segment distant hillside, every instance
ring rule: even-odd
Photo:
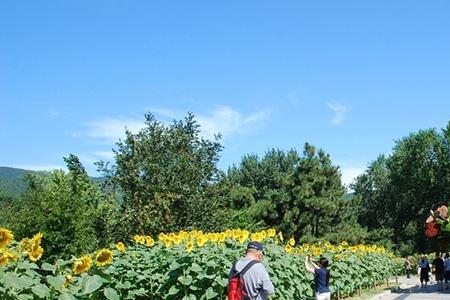
[[[45,171],[34,171],[16,168],[6,167],[0,167],[0,192],[5,193],[11,195],[16,195],[26,191],[27,185],[24,180],[25,175],[28,173],[36,174],[44,176],[48,175],[49,173]],[[104,179],[100,177],[92,177],[93,182],[99,182]]]
[[[0,191],[13,195],[18,194],[25,191],[28,185],[23,180],[26,174],[29,173],[46,175],[48,173],[44,171],[33,171],[16,168],[6,167],[0,167]]]

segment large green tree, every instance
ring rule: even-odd
[[[334,230],[337,225],[342,222],[343,211],[350,201],[343,199],[345,189],[341,181],[341,174],[339,168],[333,165],[329,155],[321,149],[317,150],[311,145],[307,143],[304,149],[304,156],[292,177],[292,184],[290,210],[286,212],[284,222],[286,229],[294,234],[298,237],[309,234],[317,238]]]
[[[234,166],[228,170],[226,179],[229,187],[229,196],[230,206],[239,211],[245,211],[250,219],[263,222],[262,227],[275,227],[290,236],[307,239],[320,238],[329,233],[341,222],[347,221],[347,211],[352,202],[343,198],[345,190],[341,183],[339,167],[333,165],[329,156],[322,150],[316,150],[311,144],[305,144],[303,156],[298,155],[297,151],[291,150],[287,152],[274,149],[269,150],[261,159],[254,155],[244,156],[239,166]]]
[[[430,250],[430,245],[425,239],[423,232],[423,224],[430,210],[443,203],[448,204],[450,193],[450,168],[449,125],[441,131],[435,129],[421,130],[397,141],[392,153],[387,156],[381,156],[369,166],[365,173],[358,177],[354,185],[355,194],[360,200],[359,221],[370,229],[391,228],[394,233],[393,238],[399,250],[404,253],[416,251],[425,251]]]
[[[65,160],[69,169],[68,174],[61,170],[57,170],[44,177],[34,174],[28,174],[26,180],[28,187],[27,191],[12,204],[14,210],[3,221],[5,225],[13,230],[17,238],[29,237],[36,232],[44,233],[45,256],[50,259],[62,256],[78,255],[84,252],[92,251],[114,240],[113,231],[114,221],[117,210],[114,204],[115,199],[110,199],[103,194],[98,185],[91,180],[76,156],[70,154]]]
[[[200,128],[193,115],[189,114],[185,119],[168,124],[157,121],[153,115],[147,114],[144,128],[135,134],[126,130],[126,138],[118,142],[114,150],[115,162],[113,166],[103,163],[98,164],[100,168],[114,185],[119,187],[123,196],[122,207],[125,234],[129,235],[135,233],[153,233],[198,227],[205,229],[213,229],[217,224],[218,220],[214,217],[218,206],[217,199],[210,194],[215,190],[210,187],[218,180],[219,172],[216,166],[222,146],[218,137],[211,141],[202,137],[200,133]]]

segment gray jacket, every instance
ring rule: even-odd
[[[267,300],[270,295],[274,293],[274,287],[271,281],[268,273],[265,267],[262,263],[256,263],[243,275],[247,292],[251,300]],[[236,269],[239,273],[251,260],[251,259],[245,257],[236,262]],[[230,269],[229,278],[232,276],[233,270]]]

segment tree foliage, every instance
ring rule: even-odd
[[[118,186],[123,196],[122,208],[124,225],[128,235],[135,233],[155,233],[162,230],[167,231],[214,225],[214,218],[206,222],[204,216],[214,217],[214,209],[217,205],[209,193],[211,184],[217,181],[219,172],[216,166],[222,147],[217,138],[213,142],[201,137],[199,127],[191,113],[184,120],[176,121],[169,125],[158,122],[150,113],[146,117],[146,126],[136,134],[127,131],[125,140],[118,142],[115,151],[115,165],[109,166],[105,163],[100,164],[100,168],[114,184]]]
[[[298,238],[319,238],[332,231],[333,226],[344,221],[345,212],[350,203],[342,198],[345,192],[344,188],[341,183],[339,167],[333,165],[329,156],[322,150],[316,150],[311,144],[305,144],[303,155],[302,157],[294,150],[286,152],[274,149],[270,150],[260,159],[255,155],[244,156],[239,166],[234,166],[228,171],[227,178],[229,189],[229,197],[230,205],[237,210],[245,210],[250,211],[249,216],[256,220],[262,220],[265,227],[275,227],[289,235]]]
[[[431,209],[435,209],[440,204],[448,204],[450,193],[450,157],[449,136],[450,124],[440,132],[434,129],[422,130],[397,141],[392,153],[388,156],[381,156],[369,165],[365,173],[358,177],[354,185],[355,194],[361,201],[358,214],[360,223],[371,229],[390,228],[394,232],[393,239],[397,246],[405,252],[411,252],[415,250],[426,251],[430,246],[425,240],[423,232],[423,224]]]
[[[110,242],[108,238],[111,228],[110,224],[114,218],[115,210],[110,201],[100,193],[98,186],[91,181],[76,155],[71,155],[65,159],[69,172],[58,170],[51,172],[49,176],[43,177],[30,173],[26,178],[29,188],[13,205],[14,209],[3,222],[7,226],[13,230],[19,238],[26,237],[37,232],[43,232],[46,251],[45,255],[51,259],[59,255],[74,255],[93,250]]]

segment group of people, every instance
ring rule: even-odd
[[[435,257],[430,264],[426,256],[422,256],[418,263],[418,272],[420,276],[421,288],[426,288],[428,283],[430,280],[430,273],[434,273],[436,281],[438,285],[438,290],[441,291],[444,289],[444,280],[445,282],[445,289],[449,289],[450,281],[450,257],[449,253],[445,253],[447,254],[437,252]],[[410,274],[413,269],[413,262],[410,256],[405,259],[405,266],[408,279],[410,276]]]
[[[275,288],[265,267],[262,263],[264,253],[263,244],[253,241],[248,243],[245,256],[236,262],[232,267],[229,273],[228,296],[230,300],[264,300],[269,299],[270,295],[275,292]],[[305,257],[305,267],[307,271],[314,274],[315,280],[315,295],[317,300],[331,300],[331,295],[329,285],[329,281],[330,277],[328,268],[328,260],[322,256],[317,263],[312,261],[310,256]]]

